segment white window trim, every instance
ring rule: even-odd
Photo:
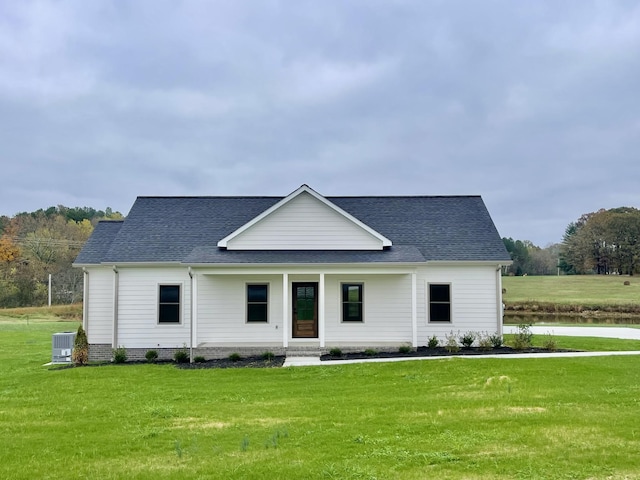
[[[271,317],[270,308],[271,310],[271,286],[270,282],[252,281],[250,282],[245,282],[243,296],[244,294],[244,319],[246,325],[265,325],[270,323]],[[248,297],[248,286],[267,286],[267,316],[266,321],[249,321],[248,316],[249,312],[248,311],[249,302]]]
[[[339,285],[339,294],[338,292],[339,300],[339,316],[341,324],[352,325],[356,325],[365,324],[365,281],[341,281]],[[354,321],[344,320],[343,309],[343,299],[342,295],[343,285],[359,285],[363,288],[361,288],[362,299],[361,297],[362,309],[362,320],[358,321]]]
[[[182,325],[183,321],[184,295],[184,284],[181,282],[158,282],[156,286],[156,324],[163,327],[170,326],[177,326]],[[177,286],[180,288],[179,297],[179,322],[160,322],[160,288],[164,286]]]
[[[427,323],[436,325],[441,324],[453,324],[453,303],[453,286],[451,282],[442,282],[435,281],[431,282],[427,282],[425,295],[427,300],[426,305],[426,309]],[[449,303],[450,307],[449,312],[449,321],[432,321],[430,317],[430,308],[431,304],[430,295],[430,285],[449,285],[449,296],[450,298]]]

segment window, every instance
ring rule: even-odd
[[[159,297],[158,320],[159,323],[180,323],[180,301],[181,297],[180,290],[181,289],[180,285],[159,285]]]
[[[268,284],[251,284],[247,286],[247,322],[268,322]]]
[[[451,309],[450,288],[450,284],[429,284],[429,320],[433,322],[451,322]]]
[[[349,284],[342,284],[342,322],[363,322],[363,284],[355,284],[351,283]]]

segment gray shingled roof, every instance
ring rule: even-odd
[[[79,264],[92,264],[99,263],[105,256],[111,247],[116,236],[123,225],[124,221],[100,221],[78,255],[74,263]]]
[[[373,262],[410,263],[428,261],[486,261],[507,262],[510,258],[480,196],[413,196],[409,197],[325,197],[330,201],[392,241],[394,245],[387,251],[323,251],[319,252],[283,251],[266,252],[228,251],[216,248],[217,242],[278,202],[282,197],[138,197],[124,222],[101,222],[96,229],[76,260],[76,264],[152,262],[213,263],[366,263]],[[120,225],[116,232],[115,223]]]

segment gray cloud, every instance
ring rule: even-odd
[[[27,1],[0,5],[0,160],[5,181],[0,192],[0,214],[10,215],[58,204],[114,208],[126,213],[136,195],[285,195],[305,182],[325,195],[428,194],[482,194],[501,234],[543,245],[560,240],[567,224],[586,212],[623,205],[639,207],[640,97],[636,91],[640,72],[640,7],[634,2],[525,2],[357,1],[175,2],[150,0],[137,2]]]

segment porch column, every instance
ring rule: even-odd
[[[417,322],[417,275],[415,272],[411,274],[412,290],[412,302],[411,306],[412,324],[412,346],[417,349],[418,345]]]
[[[320,348],[325,348],[325,274],[320,272],[319,279],[318,302],[318,324]]]
[[[286,348],[288,347],[288,340],[289,324],[288,320],[289,316],[289,289],[288,274],[283,272],[283,276],[282,295],[283,301],[282,310],[283,314],[282,323],[283,347]]]

